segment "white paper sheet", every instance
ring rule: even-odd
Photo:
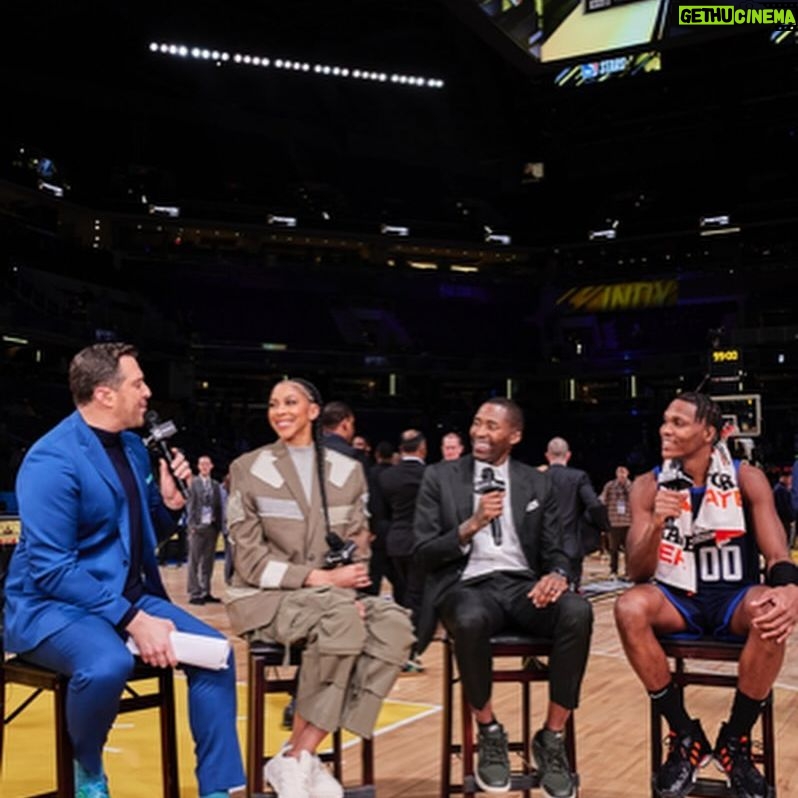
[[[180,663],[213,670],[227,669],[230,645],[227,639],[174,631],[169,634],[175,655]],[[127,641],[127,647],[135,655],[139,655],[139,650],[130,636]]]

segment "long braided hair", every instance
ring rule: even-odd
[[[316,386],[309,381],[299,378],[286,378],[285,382],[289,382],[298,386],[306,396],[309,401],[319,407],[319,414],[311,423],[311,430],[315,456],[317,474],[325,523],[325,538],[328,546],[333,550],[337,551],[344,546],[344,541],[332,529],[330,520],[326,486],[325,461],[325,447],[323,441],[323,432],[321,422],[321,413],[323,402],[320,392]]]

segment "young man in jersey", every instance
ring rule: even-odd
[[[791,562],[768,482],[763,473],[751,464],[734,462],[718,434],[723,424],[718,406],[705,395],[685,392],[672,401],[666,410],[660,431],[663,466],[635,480],[630,496],[631,524],[627,541],[627,573],[637,583],[616,601],[616,623],[629,661],[670,726],[668,757],[654,778],[654,787],[660,798],[682,798],[696,781],[698,769],[714,757],[724,772],[736,798],[766,798],[769,787],[750,759],[750,732],[782,666],[786,643],[798,619],[798,568]],[[687,715],[680,692],[671,679],[668,663],[657,637],[672,635],[746,640],[738,665],[737,688],[728,720],[722,725],[712,748],[699,721]],[[760,583],[758,552],[765,558],[765,584]]]

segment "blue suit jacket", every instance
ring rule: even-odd
[[[12,652],[27,652],[57,630],[92,613],[116,626],[131,606],[123,593],[130,562],[130,537],[129,508],[126,495],[113,465],[99,439],[76,411],[36,442],[26,456],[18,474],[16,487],[23,530],[10,564],[5,591],[5,648]],[[175,525],[162,502],[146,449],[136,433],[122,432],[122,443],[136,480],[143,512],[142,573],[146,592],[166,598],[155,555],[156,529],[166,531]]]

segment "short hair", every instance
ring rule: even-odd
[[[344,421],[350,418],[354,418],[354,414],[350,406],[341,401],[331,401],[324,405],[321,414],[321,425],[325,430],[334,429]]]
[[[388,460],[392,458],[395,450],[393,444],[384,440],[377,443],[375,450],[375,457],[379,460]]]
[[[417,452],[425,442],[425,437],[423,433],[414,429],[403,431],[400,437],[399,449],[401,453],[410,454]]]
[[[719,439],[724,424],[721,410],[718,404],[706,394],[695,391],[690,391],[675,395],[674,400],[680,400],[693,405],[695,409],[695,420],[709,426],[713,427],[716,431],[715,442]]]
[[[92,400],[95,388],[102,385],[116,389],[120,385],[122,380],[119,370],[119,361],[123,356],[138,357],[138,352],[134,346],[121,342],[104,342],[94,344],[84,348],[73,357],[69,367],[69,386],[75,405],[79,407],[87,404]]]
[[[571,450],[568,443],[563,437],[553,437],[548,443],[547,448],[547,452],[553,456],[558,458],[563,457]]]
[[[450,430],[443,435],[441,439],[442,443],[446,439],[452,437],[456,438],[460,445],[464,447],[464,441],[463,437],[460,432],[454,430]]]
[[[505,397],[492,397],[484,401],[483,404],[490,404],[504,408],[509,422],[512,428],[521,431],[524,429],[524,417],[523,412],[518,404],[514,401]]]

